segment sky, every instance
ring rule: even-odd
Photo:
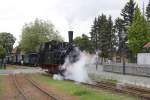
[[[79,36],[81,36],[83,33],[89,35],[89,33],[95,17],[102,14],[102,13],[107,15],[107,16],[111,15],[113,20],[118,17],[120,16],[121,8],[122,10],[124,6],[128,0],[0,0],[0,32],[9,32],[15,36],[17,40],[15,44],[16,46],[20,40],[23,24],[32,22],[37,18],[39,19],[51,21],[54,25],[56,30],[58,30],[60,34],[64,39],[66,41],[68,41],[68,33],[66,33],[70,30],[74,30],[74,37]],[[142,9],[143,5],[143,1],[146,7],[146,4],[147,6],[149,0],[135,0]]]

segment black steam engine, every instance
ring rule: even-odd
[[[49,73],[58,73],[59,70],[60,72],[59,66],[63,65],[65,61],[66,57],[69,57],[70,62],[72,63],[76,61],[77,60],[78,60],[79,53],[77,52],[76,47],[73,43],[73,31],[69,31],[68,33],[69,37],[69,42],[63,42],[53,41],[47,42],[42,45],[41,46],[39,54],[39,65],[44,69],[48,69]]]
[[[69,42],[61,42],[55,41],[53,40],[45,43],[41,45],[38,53],[34,53],[23,55],[8,56],[7,61],[8,63],[15,64],[21,64],[22,61],[24,64],[33,65],[39,65],[40,67],[44,69],[48,69],[48,72],[51,73],[58,73],[60,71],[59,66],[63,65],[65,61],[66,57],[69,57],[70,62],[72,63],[78,60],[79,54],[80,53],[76,50],[76,46],[73,43],[73,31],[69,31],[68,34],[69,38]]]

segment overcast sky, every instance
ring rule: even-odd
[[[108,15],[112,15],[113,20],[114,19],[120,15],[121,10],[124,6],[128,0],[0,0],[0,32],[9,32],[13,34],[17,39],[19,42],[21,33],[22,27],[25,23],[28,23],[35,20],[37,18],[45,20],[49,20],[54,24],[56,29],[60,32],[60,34],[64,37],[65,41],[68,41],[68,36],[67,31],[71,28],[74,32],[74,36],[79,36],[83,33],[84,33],[88,34],[93,21],[95,16],[102,14],[102,13]],[[146,4],[147,6],[149,0],[134,0],[140,5],[138,6],[142,7],[144,1],[146,7]]]

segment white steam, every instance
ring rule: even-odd
[[[90,78],[88,76],[87,68],[89,64],[94,63],[95,63],[96,59],[95,55],[91,55],[85,52],[83,52],[77,51],[80,52],[79,58],[75,63],[71,63],[70,61],[70,57],[67,57],[64,64],[61,66],[60,67],[61,69],[65,69],[64,76],[58,75],[54,75],[53,78],[59,80],[66,79],[73,80],[79,82],[91,82]]]
[[[77,62],[73,63],[67,62],[69,61],[69,57],[67,58],[65,64],[61,67],[66,67],[66,70],[64,74],[65,75],[65,79],[68,79],[80,82],[85,82],[89,81],[89,78],[87,72],[87,62],[89,62],[89,59],[85,53],[81,52],[80,55],[79,60]]]

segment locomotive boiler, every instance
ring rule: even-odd
[[[77,61],[79,56],[79,53],[76,48],[77,48],[73,42],[73,31],[68,31],[69,41],[70,42],[61,42],[55,41],[53,40],[45,43],[40,46],[39,55],[39,66],[43,68],[44,69],[48,69],[48,72],[53,74],[57,74],[62,71],[60,68],[60,66],[64,64],[66,58],[69,57],[70,62],[73,63]]]

